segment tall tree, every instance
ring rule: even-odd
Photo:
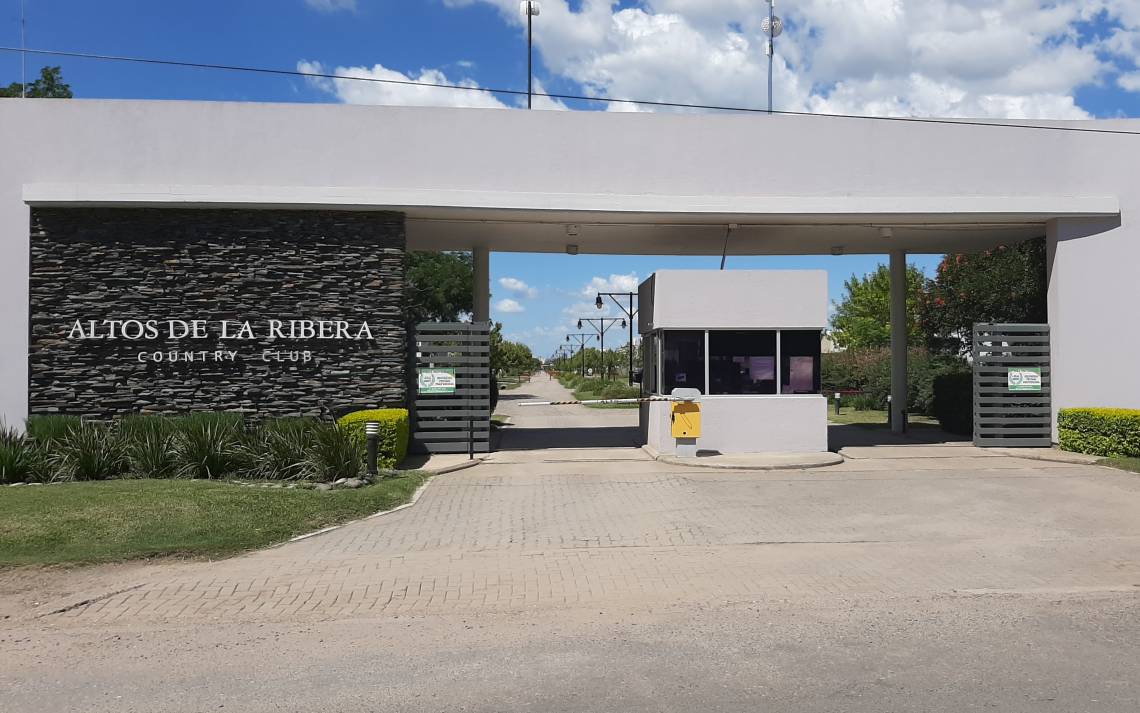
[[[24,84],[15,81],[6,87],[0,87],[0,97],[15,98],[23,96],[30,98],[73,98],[70,86],[62,81],[61,66],[42,68],[40,77],[33,82],[27,85],[27,91],[24,95]]]
[[[928,343],[931,348],[952,353],[966,353],[971,349],[972,325],[977,322],[1012,323],[1043,323],[1047,321],[1047,293],[1046,250],[1044,237],[1009,247],[1002,246],[982,253],[946,255],[939,265],[922,303],[922,317]]]
[[[473,310],[473,261],[470,253],[456,252],[408,252],[407,257],[406,281],[407,311],[409,319],[414,322],[436,321],[449,322],[458,321],[464,313],[470,314]]]
[[[877,269],[861,278],[854,275],[845,282],[845,294],[842,300],[836,304],[836,309],[831,319],[832,337],[837,345],[844,348],[869,348],[890,346],[890,275],[888,266],[880,264]],[[911,344],[918,344],[924,336],[920,323],[920,306],[927,279],[916,266],[907,265],[907,319],[908,339]]]

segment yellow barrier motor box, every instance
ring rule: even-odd
[[[691,439],[701,437],[701,416],[699,403],[682,401],[672,403],[671,424],[671,436],[679,439],[686,438]]]

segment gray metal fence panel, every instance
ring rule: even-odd
[[[1045,324],[983,324],[973,325],[973,392],[974,444],[979,446],[1024,447],[1046,447],[1051,445],[1052,422],[1049,341],[1049,327]],[[1034,377],[1039,373],[1039,381]]]
[[[485,453],[490,451],[490,323],[423,323],[415,326],[409,351],[410,365],[410,380],[411,450],[422,453]],[[454,393],[445,394],[420,393],[418,375],[421,369],[454,369],[456,380]]]

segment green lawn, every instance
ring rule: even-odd
[[[887,425],[887,412],[883,410],[856,410],[852,408],[841,408],[840,414],[836,416],[833,403],[828,409],[828,420],[833,423],[844,424],[869,425]],[[908,425],[921,427],[938,426],[937,420],[931,417],[911,414],[908,419]]]
[[[84,564],[160,556],[218,557],[264,547],[316,529],[382,511],[408,501],[427,474],[412,472],[355,490],[318,491],[298,489],[247,487],[219,482],[191,480],[121,480],[0,488],[0,566],[43,564]]]
[[[1112,467],[1137,473],[1140,473],[1140,458],[1124,457],[1106,458],[1098,461],[1098,464]]]

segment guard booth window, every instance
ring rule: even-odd
[[[776,394],[776,331],[709,331],[709,365],[710,395],[767,395]]]
[[[662,333],[661,352],[661,363],[662,367],[660,393],[669,395],[674,388],[697,388],[703,394],[707,393],[705,389],[705,331],[687,330],[689,331],[666,331]]]
[[[782,330],[781,335],[781,394],[819,394],[821,389],[821,332],[817,330]]]

